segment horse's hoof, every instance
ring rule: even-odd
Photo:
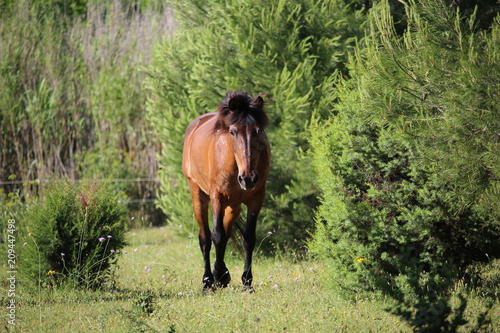
[[[245,285],[242,290],[242,293],[251,293],[249,294],[255,293],[255,289],[251,286],[249,286]]]
[[[214,291],[214,279],[213,277],[205,276],[203,279],[202,284],[203,282],[203,288],[202,292],[205,294],[210,291]]]
[[[221,287],[223,288],[227,287],[227,286],[231,280],[231,277],[229,272],[226,268],[225,273],[221,274],[219,274],[219,272],[215,270],[214,271],[213,273],[215,278],[215,284],[217,287]]]
[[[215,287],[211,286],[210,287],[204,286],[202,290],[202,294],[205,295],[212,293],[216,292],[215,291]]]

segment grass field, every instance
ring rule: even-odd
[[[242,272],[242,260],[239,252],[231,251],[227,254],[227,264],[233,279],[229,287],[207,295],[201,294],[202,261],[196,239],[177,236],[172,229],[150,228],[130,231],[128,237],[129,245],[121,255],[113,284],[106,285],[104,289],[99,291],[77,290],[67,288],[32,290],[20,282],[17,287],[16,331],[23,332],[248,332],[409,332],[413,330],[407,324],[384,310],[390,303],[379,299],[348,301],[327,290],[321,282],[323,266],[315,261],[296,261],[289,258],[265,258],[257,255],[254,264],[254,277],[255,293],[241,293],[240,276]],[[500,308],[497,304],[489,314],[493,317],[500,317]],[[500,329],[499,320],[493,318],[491,330]],[[14,331],[14,326],[4,324],[1,330]],[[7,305],[5,296],[1,303]]]

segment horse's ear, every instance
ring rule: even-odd
[[[253,104],[258,108],[262,108],[264,104],[264,101],[262,97],[260,96],[258,96],[254,99]]]

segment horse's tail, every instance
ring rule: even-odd
[[[242,255],[244,255],[244,252],[242,244],[242,239],[246,224],[246,220],[240,215],[234,223],[233,227],[233,231],[231,235],[231,239],[233,243],[235,249]]]

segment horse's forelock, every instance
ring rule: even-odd
[[[228,130],[229,126],[234,125],[246,125],[255,122],[257,126],[263,128],[267,126],[268,122],[268,118],[263,109],[264,101],[262,97],[258,96],[252,99],[248,94],[234,91],[228,91],[224,100],[219,105],[217,110],[218,116],[214,131],[223,130]]]

